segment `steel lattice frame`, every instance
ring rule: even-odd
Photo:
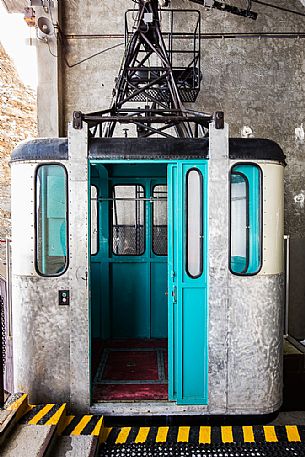
[[[167,47],[161,30],[160,11],[158,5],[158,0],[140,0],[132,33],[126,28],[126,48],[124,58],[114,91],[115,95],[111,108],[97,113],[85,114],[78,112],[74,112],[74,126],[78,129],[83,120],[88,123],[93,136],[114,137],[117,124],[136,124],[138,137],[148,137],[156,134],[162,137],[175,137],[188,138],[204,136],[206,128],[213,117],[209,114],[192,111],[184,107],[184,101],[194,102],[200,89],[200,14],[197,10],[199,18],[195,31],[189,38],[194,41],[193,58],[182,68],[173,68],[172,57],[174,51],[170,49],[174,34],[172,29],[169,34],[169,43]],[[158,62],[155,66],[149,65],[152,59]],[[129,106],[135,103],[142,104],[142,106]],[[222,120],[222,115],[218,113],[218,117]]]
[[[73,112],[73,124],[75,128],[81,128],[83,121],[88,122],[91,136],[114,137],[117,124],[135,124],[138,137],[149,137],[153,135],[164,137],[197,138],[207,135],[209,121],[215,119],[216,128],[222,128],[224,121],[222,112],[217,112],[212,115],[206,113],[193,111],[184,107],[184,102],[194,102],[199,92],[201,75],[200,68],[200,14],[194,33],[184,33],[184,38],[191,38],[194,43],[192,60],[179,67],[174,67],[172,59],[175,51],[172,45],[174,36],[182,36],[181,32],[177,33],[171,28],[167,47],[161,28],[160,12],[158,0],[133,0],[138,6],[132,32],[128,31],[127,21],[125,34],[126,38],[125,54],[114,91],[114,98],[110,109],[90,114],[84,114],[80,112]],[[209,4],[212,8],[256,20],[257,14],[251,11],[251,1],[248,0],[248,6],[246,10],[215,0],[209,0]],[[206,0],[189,0],[203,6],[207,6]],[[156,66],[150,64],[150,58],[157,62]],[[142,105],[134,108],[134,102]],[[182,10],[168,10],[172,12]],[[191,12],[195,10],[183,10]],[[181,50],[181,53],[189,51]]]

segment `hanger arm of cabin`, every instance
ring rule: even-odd
[[[221,2],[217,0],[189,0],[190,2],[195,3],[199,5],[211,8],[214,8],[224,12],[229,12],[229,13],[255,20],[257,19],[257,13],[252,11],[251,10],[251,1],[248,1],[248,8],[245,9],[241,8]]]

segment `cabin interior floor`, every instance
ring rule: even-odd
[[[107,340],[105,341],[97,339],[93,341],[92,353],[93,393],[93,402],[112,401],[155,401],[168,399],[168,366],[167,339],[125,339]]]

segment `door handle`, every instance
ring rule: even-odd
[[[82,276],[81,279],[85,281],[87,285],[88,276],[88,272],[86,270],[85,275],[85,277]]]
[[[176,304],[177,302],[177,288],[178,287],[174,286],[172,291],[173,303]]]

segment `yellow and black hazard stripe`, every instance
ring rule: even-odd
[[[44,405],[29,405],[28,408],[29,411],[27,412],[21,421],[21,423],[25,424],[34,425],[57,425],[61,417],[65,410],[66,406],[65,404],[48,404]]]
[[[153,427],[122,427],[104,428],[102,432],[101,441],[108,444],[130,444],[145,443],[149,444],[160,443],[164,443],[168,444],[177,443],[210,444],[242,443],[248,443],[305,442],[305,426],[293,426],[215,426],[211,427],[207,426]]]
[[[84,415],[80,416],[68,415],[66,413],[66,404],[47,404],[45,405],[31,405],[28,407],[29,411],[24,416],[20,423],[31,425],[59,425],[59,433],[65,435],[87,435],[100,436],[103,423],[103,416]]]
[[[109,428],[103,426],[103,417],[95,415],[86,415],[80,416],[66,415],[66,404],[46,404],[48,405],[28,406],[29,410],[22,419],[22,423],[34,425],[59,425],[59,432],[65,435],[89,435],[98,436],[101,442],[111,444],[135,444],[146,443],[150,444],[159,443],[183,443],[206,444],[247,443],[276,443],[305,442],[305,426],[288,425],[284,426],[174,426],[113,427]]]
[[[63,435],[85,435],[100,436],[101,432],[101,429],[103,425],[103,416],[83,415],[85,416],[67,416],[66,421],[63,427],[62,432]]]
[[[5,409],[8,411],[14,411],[16,416],[16,420],[19,421],[29,409],[28,398],[26,394],[18,393],[17,394],[11,395],[5,404]]]

